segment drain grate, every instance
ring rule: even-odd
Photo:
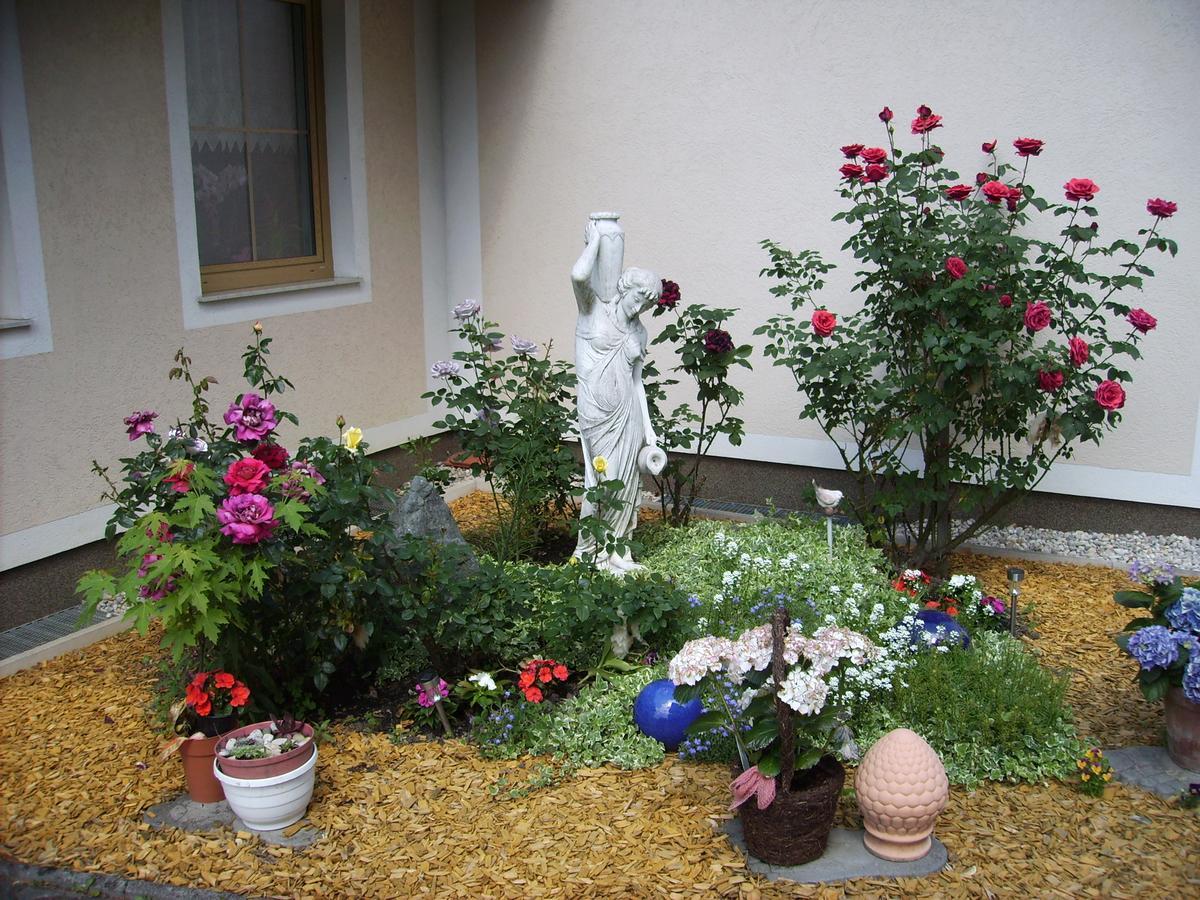
[[[82,605],[76,605],[56,612],[47,616],[2,632],[0,632],[0,659],[5,659],[73,633],[76,629],[76,624],[82,612]],[[92,624],[104,620],[105,616],[95,615]]]

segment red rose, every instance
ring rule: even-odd
[[[887,151],[882,148],[876,147],[872,147],[863,149],[860,154],[864,161],[868,163],[883,163],[887,158]]]
[[[232,688],[230,705],[234,707],[240,707],[245,705],[250,695],[249,689],[243,683],[239,682]]]
[[[945,194],[949,200],[959,201],[967,199],[972,194],[974,190],[971,186],[963,184],[957,184],[949,187],[945,189]]]
[[[871,183],[877,183],[887,178],[889,173],[886,165],[876,164],[872,164],[867,166],[864,174],[861,180]]]
[[[660,296],[657,305],[662,308],[672,309],[677,305],[681,298],[681,292],[678,284],[670,280],[662,279]]]
[[[930,107],[926,105],[922,104],[917,109],[917,115],[920,117],[927,117],[932,115],[932,111]]]
[[[991,176],[985,172],[980,172],[976,174],[975,180],[977,185],[982,185],[991,180]]]
[[[829,311],[824,309],[819,309],[814,311],[811,321],[814,332],[821,337],[830,337],[836,326],[836,315]]]
[[[912,121],[911,126],[911,132],[914,134],[925,134],[940,126],[941,128],[941,116],[929,114],[931,115],[920,116]],[[928,107],[922,107],[924,110]]]
[[[1040,370],[1037,377],[1039,388],[1047,393],[1051,393],[1060,390],[1064,382],[1064,375],[1062,371],[1058,370],[1050,371]]]
[[[995,139],[991,140],[993,141],[985,142],[981,145],[982,152],[990,154],[994,153],[997,143]]]
[[[538,687],[530,687],[525,690],[524,695],[527,701],[533,703],[540,703],[545,698],[543,693]]]
[[[1101,188],[1088,178],[1072,178],[1063,185],[1067,200],[1075,201],[1090,201]]]
[[[1116,381],[1106,380],[1099,384],[1094,394],[1098,404],[1103,408],[1110,411],[1122,408],[1125,402],[1126,396],[1124,389]]]
[[[1146,333],[1155,328],[1157,324],[1156,318],[1141,308],[1137,308],[1130,311],[1127,318],[1131,325],[1137,330],[1142,333]]]
[[[1013,301],[1011,295],[1006,293],[1001,295],[998,302],[1001,307],[1006,309],[1011,307],[1013,305]]]
[[[864,145],[860,143],[854,143],[856,144],[843,145],[840,149],[846,158],[852,160],[854,159],[863,151]]]
[[[964,261],[958,257],[950,257],[945,261],[944,268],[950,275],[953,280],[959,280],[967,274],[968,268]]]
[[[1071,337],[1068,342],[1069,350],[1069,357],[1073,366],[1080,367],[1088,361],[1090,353],[1090,349],[1088,343],[1080,337]]]
[[[1177,204],[1173,202],[1164,200],[1160,198],[1155,198],[1147,201],[1146,209],[1151,215],[1162,218],[1170,218],[1177,210]]]
[[[234,686],[235,680],[233,676],[228,673],[220,672],[215,674],[214,681],[216,687],[224,689],[231,688]]]
[[[1006,207],[1009,212],[1015,212],[1017,208],[1017,202],[1018,198],[1010,195],[1006,200]]]
[[[287,451],[277,444],[265,442],[259,442],[250,453],[252,457],[264,463],[272,470],[281,470],[286,467],[289,459]]]
[[[854,180],[859,178],[863,175],[864,171],[862,166],[852,163],[848,163],[841,166],[839,170],[845,179],[850,180]]]
[[[1052,312],[1046,303],[1040,301],[1028,303],[1024,316],[1025,326],[1032,334],[1049,326],[1052,320]]]
[[[1024,138],[1020,138],[1012,142],[1018,153],[1021,157],[1039,156],[1044,145],[1044,141],[1036,139]]]
[[[569,676],[569,671],[565,665],[559,664],[553,668],[553,674],[555,678],[561,681],[565,681]]]
[[[237,460],[230,464],[223,478],[224,482],[229,485],[231,497],[249,493],[260,494],[265,490],[271,471],[267,464],[257,459],[251,457]]]
[[[721,329],[711,329],[704,335],[704,345],[706,352],[713,354],[720,354],[734,351],[734,345],[731,336],[725,331]]]
[[[878,115],[880,120],[885,123],[887,123],[891,121],[894,115],[889,107],[885,106]]]
[[[997,180],[990,180],[982,185],[982,191],[987,200],[992,203],[997,204],[1002,200],[1009,198],[1011,194],[1010,188],[1002,182]]]

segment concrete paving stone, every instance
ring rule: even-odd
[[[1165,797],[1175,797],[1188,790],[1190,784],[1200,783],[1200,772],[1184,769],[1173,762],[1164,746],[1137,746],[1124,748],[1105,749],[1104,753],[1116,774],[1116,778],[1123,783],[1133,785]]]
[[[221,828],[229,828],[235,832],[247,831],[255,835],[265,843],[298,849],[312,845],[323,836],[323,832],[310,825],[294,825],[284,829],[267,831],[252,831],[234,813],[226,800],[215,803],[196,803],[183,794],[172,800],[153,805],[143,815],[143,821],[155,828],[172,827],[194,832],[203,832]]]
[[[773,881],[784,879],[799,883],[826,883],[864,877],[914,877],[933,874],[945,868],[949,855],[941,841],[934,836],[929,854],[919,860],[902,863],[884,860],[871,853],[863,843],[863,830],[857,829],[833,828],[825,853],[817,860],[798,866],[774,866],[749,855],[745,843],[740,820],[734,817],[724,825],[731,842],[746,857],[748,869]]]

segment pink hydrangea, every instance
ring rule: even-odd
[[[733,653],[733,642],[724,638],[709,636],[687,642],[670,662],[668,668],[668,675],[676,685],[695,685],[707,675],[721,671],[726,660]]]

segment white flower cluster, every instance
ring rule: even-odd
[[[709,636],[687,642],[669,663],[668,675],[676,685],[695,685],[707,675],[721,671],[726,661],[732,652],[733,642],[727,639]]]

